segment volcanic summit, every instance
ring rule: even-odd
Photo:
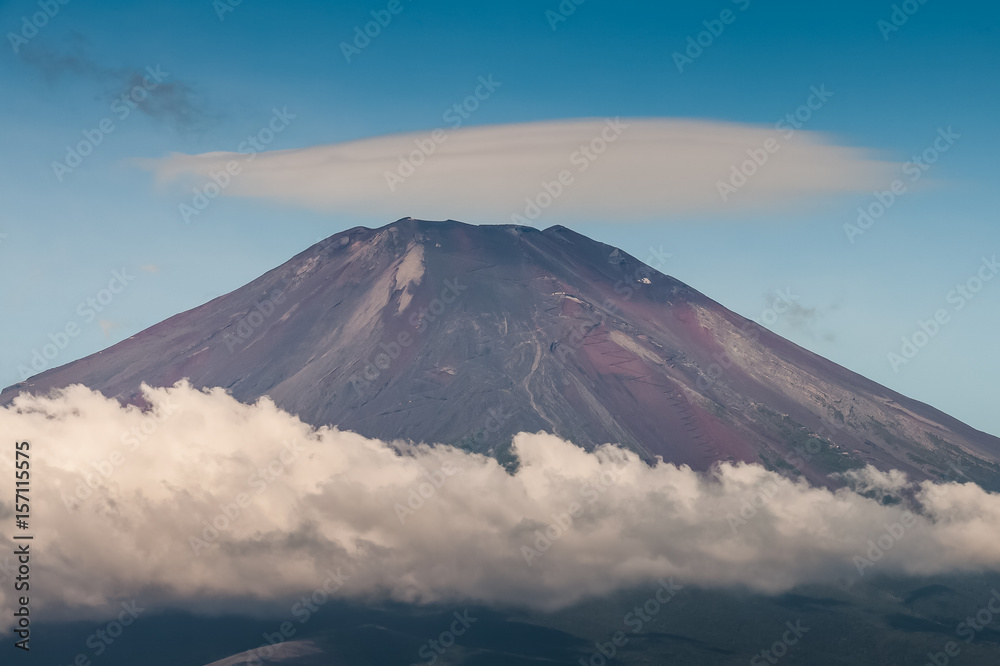
[[[32,377],[0,393],[0,404],[9,404],[19,392],[43,392],[78,382],[124,402],[141,403],[140,384],[169,385],[186,378],[196,387],[223,387],[244,403],[266,396],[312,425],[331,425],[374,437],[448,444],[503,457],[515,432],[548,431],[588,448],[608,442],[622,444],[646,457],[704,469],[721,460],[755,462],[826,484],[830,474],[867,464],[904,471],[916,478],[972,480],[995,490],[1000,483],[1000,441],[918,401],[911,400],[788,341],[618,249],[562,227],[482,226],[406,218],[377,229],[357,227],[327,238],[241,288],[157,324],[101,352]]]

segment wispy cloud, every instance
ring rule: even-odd
[[[837,305],[827,306],[822,308],[804,305],[797,299],[783,298],[781,290],[765,292],[764,299],[767,309],[772,309],[778,314],[774,319],[781,327],[804,334],[814,339],[821,339],[831,342],[836,339],[836,335],[824,327],[824,319],[826,315],[837,309]],[[767,322],[757,322],[767,325]]]
[[[74,32],[65,39],[60,49],[54,49],[42,44],[32,44],[20,54],[21,60],[34,69],[49,82],[55,83],[69,76],[88,80],[100,85],[101,89],[99,95],[110,103],[142,85],[149,72],[146,68],[109,67],[96,62],[90,55],[90,44],[84,35]],[[135,108],[150,118],[173,126],[181,132],[198,129],[216,120],[218,116],[210,110],[205,99],[186,83],[180,80],[171,72],[165,80],[157,81],[154,89],[140,99],[134,100]],[[157,67],[157,63],[149,63],[149,67]]]

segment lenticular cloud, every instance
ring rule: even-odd
[[[838,145],[822,133],[726,122],[673,118],[619,118],[611,119],[575,119],[469,127],[380,136],[333,144],[260,152],[212,152],[193,155],[174,153],[161,159],[139,161],[140,165],[154,173],[159,184],[175,183],[196,194],[180,211],[185,219],[197,214],[212,196],[264,198],[315,209],[401,216],[401,211],[420,219],[490,219],[521,224],[544,217],[642,223],[665,217],[684,220],[691,216],[773,212],[847,193],[866,193],[896,176],[901,165],[878,159],[867,149]]]
[[[460,601],[556,608],[586,597],[668,578],[685,585],[740,586],[776,593],[802,583],[857,579],[878,573],[917,574],[1000,569],[1000,497],[971,484],[914,485],[903,503],[887,505],[848,489],[833,491],[790,480],[754,464],[723,464],[706,474],[665,463],[649,466],[632,453],[608,444],[590,453],[553,435],[521,433],[513,443],[520,465],[510,474],[493,459],[450,447],[379,441],[330,428],[312,428],[263,399],[252,405],[239,403],[221,389],[199,391],[182,382],[171,388],[143,388],[151,409],[144,412],[76,385],[46,398],[23,395],[0,413],[0,428],[6,440],[30,442],[31,466],[32,602],[50,614],[95,617],[133,597],[156,609],[254,601],[278,606],[321,586],[335,573],[343,582],[337,593],[356,600],[391,599],[417,603]],[[901,475],[868,468],[850,480],[869,495],[897,494],[909,485]],[[1,504],[3,553],[12,553],[13,507],[7,496]],[[13,479],[13,454],[0,458],[0,478]],[[0,555],[0,578],[13,575],[13,557]],[[0,587],[5,608],[14,605],[10,584]]]

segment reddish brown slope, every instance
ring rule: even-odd
[[[558,226],[545,230],[404,219],[380,229],[355,228],[329,238],[240,289],[167,320],[103,352],[43,373],[3,392],[0,402],[9,402],[18,390],[38,391],[80,382],[126,401],[136,401],[141,382],[164,386],[187,376],[195,386],[224,386],[244,402],[268,394],[282,407],[315,424],[333,424],[371,436],[452,443],[495,453],[518,431],[549,430],[587,447],[606,442],[622,443],[645,454],[703,469],[718,460],[759,461],[822,481],[830,473],[869,462],[922,477],[968,477],[992,487],[1000,475],[1000,442],[926,405],[908,399],[770,333],[678,281],[654,271],[623,252]]]

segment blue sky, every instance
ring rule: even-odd
[[[475,3],[400,0],[389,24],[348,62],[339,46],[390,2],[265,2],[245,0],[220,17],[212,0],[161,3],[69,0],[35,32],[23,24],[41,10],[37,2],[0,1],[0,77],[5,95],[0,96],[0,276],[8,287],[1,295],[0,385],[19,381],[18,367],[69,324],[81,327],[53,362],[60,364],[97,351],[165,318],[232,290],[322,238],[356,225],[379,226],[413,212],[382,202],[377,213],[306,207],[276,200],[221,197],[188,225],[177,215],[186,191],[159,183],[139,161],[236,149],[245,138],[265,126],[276,107],[296,115],[266,148],[303,148],[442,127],[445,110],[474,91],[479,77],[492,75],[502,84],[464,123],[466,127],[603,117],[704,119],[768,128],[806,102],[812,86],[826,86],[833,94],[802,127],[835,145],[862,148],[872,158],[900,164],[929,148],[946,127],[958,136],[931,168],[862,235],[849,242],[843,228],[875,200],[871,189],[815,198],[791,210],[662,212],[597,219],[541,215],[538,226],[562,223],[647,260],[653,247],[672,255],[662,269],[751,319],[764,317],[778,290],[790,290],[798,306],[769,326],[797,343],[903,393],[930,403],[981,429],[1000,435],[1000,411],[995,409],[1000,361],[994,342],[1000,326],[1000,279],[987,281],[971,300],[948,293],[976,276],[984,257],[1000,253],[997,176],[1000,46],[997,5],[983,2],[911,2],[906,22],[887,32],[894,10],[892,2],[791,3],[756,0],[679,3],[585,1],[552,27],[559,1]],[[60,179],[51,166],[106,118],[115,126],[79,165]],[[894,370],[887,357],[944,308],[949,319],[911,360]],[[146,103],[121,117],[112,101],[149,74],[148,66],[163,77]],[[80,313],[79,304],[97,295],[122,268],[135,278],[95,317]],[[726,12],[731,21],[679,72],[674,55]],[[469,223],[508,223],[508,214],[499,210]]]

